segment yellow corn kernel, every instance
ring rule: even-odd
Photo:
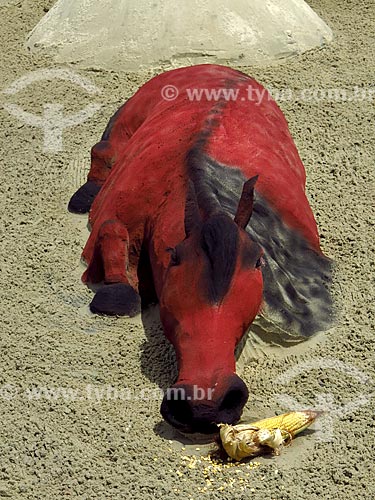
[[[316,418],[320,415],[320,412],[307,410],[303,411],[299,411],[291,412],[261,420],[248,424],[252,427],[255,427],[261,429],[269,429],[267,430],[279,429],[288,433],[293,437],[304,430],[313,423]]]

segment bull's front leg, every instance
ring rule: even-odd
[[[139,258],[138,245],[130,240],[128,231],[124,224],[117,220],[108,220],[102,224],[96,237],[93,255],[87,269],[82,278],[85,283],[102,283],[90,305],[90,310],[94,313],[104,315],[123,315],[133,317],[141,311],[141,301],[138,291],[138,284],[137,269]]]

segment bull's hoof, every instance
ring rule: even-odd
[[[141,299],[138,293],[129,285],[121,283],[113,284],[105,285],[97,291],[90,305],[90,309],[93,313],[103,315],[110,315],[127,316],[132,317],[138,314],[141,310]]]
[[[89,212],[92,204],[101,187],[93,181],[88,181],[80,187],[71,198],[68,205],[68,210],[73,213],[82,214]]]

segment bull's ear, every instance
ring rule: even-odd
[[[254,187],[256,182],[258,178],[258,174],[244,183],[243,189],[237,210],[234,221],[239,227],[245,229],[251,217],[253,209],[254,195]]]
[[[184,224],[186,237],[189,237],[193,230],[201,224],[201,218],[194,187],[193,182],[189,179],[188,184],[186,202],[185,207],[185,211]]]

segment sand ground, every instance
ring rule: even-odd
[[[0,133],[1,251],[0,496],[18,499],[56,499],[60,498],[99,499],[256,499],[269,500],[332,499],[375,499],[373,459],[374,447],[374,268],[374,100],[369,97],[347,101],[331,99],[285,100],[281,102],[308,175],[308,193],[318,222],[324,251],[336,260],[338,267],[335,295],[342,308],[339,322],[325,340],[307,350],[280,352],[274,349],[239,364],[239,371],[252,392],[246,411],[247,416],[260,417],[287,410],[295,399],[301,406],[346,407],[337,414],[329,413],[322,424],[299,439],[279,457],[259,460],[259,465],[206,470],[208,463],[199,458],[207,453],[208,446],[177,437],[160,418],[158,397],[140,399],[141,389],[152,391],[169,386],[176,373],[173,353],[162,335],[156,310],[146,311],[142,318],[131,320],[89,316],[85,310],[92,294],[80,282],[80,253],[87,237],[86,219],[69,214],[65,207],[70,196],[84,179],[89,165],[89,148],[98,140],[110,116],[152,73],[131,74],[79,71],[103,91],[94,97],[79,87],[60,80],[36,82],[14,95],[0,94],[1,104],[17,104],[30,113],[41,114],[45,103],[61,103],[68,115],[95,101],[103,106],[91,119],[64,132],[62,152],[51,154],[43,151],[43,132],[19,121],[2,108]],[[304,88],[344,88],[351,94],[356,86],[366,91],[374,86],[375,55],[374,51],[375,6],[372,0],[310,0],[311,5],[335,31],[335,41],[323,50],[311,52],[276,67],[244,69],[268,87],[293,89],[296,96]],[[12,0],[0,2],[0,91],[4,90],[18,78],[36,69],[54,67],[50,61],[29,55],[22,46],[26,35],[52,4],[53,0]],[[191,454],[197,457],[195,465],[182,458]]]

